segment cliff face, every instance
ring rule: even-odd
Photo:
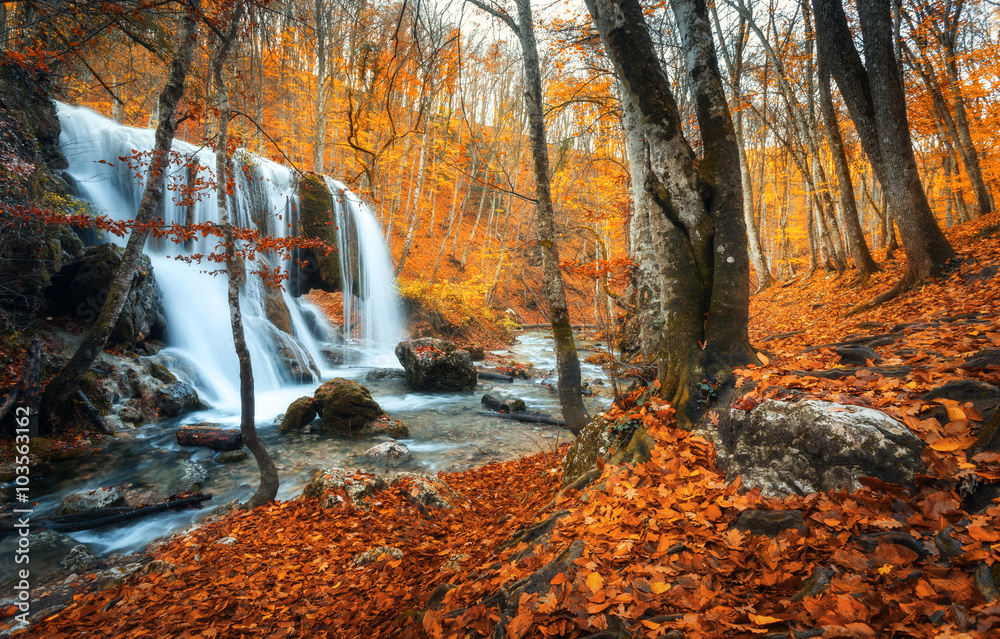
[[[61,211],[79,210],[66,185],[57,172],[68,165],[58,146],[60,127],[48,79],[42,74],[9,63],[0,65],[0,237],[0,331],[16,330],[30,324],[41,307],[43,289],[64,264],[78,258],[83,243],[69,226],[42,223],[33,212],[37,209]]]

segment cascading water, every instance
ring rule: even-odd
[[[147,246],[158,282],[168,326],[164,355],[218,410],[238,407],[238,365],[232,341],[224,275],[207,272],[218,269],[214,263],[188,263],[172,257],[222,252],[218,237],[201,235],[184,245],[153,238]],[[132,164],[154,145],[154,131],[121,126],[85,108],[58,105],[62,131],[60,143],[69,164],[66,174],[96,211],[116,220],[130,220],[139,206],[145,183],[145,171]],[[258,276],[249,276],[241,292],[241,303],[257,391],[277,390],[285,386],[318,381],[319,375],[331,372],[322,351],[333,335],[322,314],[293,298],[287,291],[266,287]],[[386,365],[385,356],[403,336],[401,312],[380,230],[359,200],[342,185],[335,182],[337,207],[353,217],[359,254],[353,256],[363,291],[345,291],[345,308],[354,308],[352,294],[367,293],[367,299],[358,305],[365,329],[359,335],[366,365],[369,352],[377,359],[371,365]],[[297,219],[299,206],[296,175],[286,167],[243,151],[234,155],[236,185],[231,207],[234,225],[255,228],[264,236],[285,237]],[[214,183],[215,153],[177,140],[172,146],[173,156],[186,158],[191,169],[178,162],[172,163],[165,179],[167,196],[158,215],[168,224],[218,222],[215,188],[205,187],[189,198],[180,197],[198,177],[203,185]],[[258,253],[246,271],[277,266],[272,256]],[[371,266],[369,260],[384,259],[386,264]],[[123,245],[123,237],[111,239]]]
[[[341,273],[357,275],[358,290],[354,290],[354,278],[347,275],[343,276],[343,322],[345,339],[356,341],[369,363],[384,366],[394,366],[398,364],[392,349],[405,335],[402,306],[395,288],[395,280],[388,253],[377,222],[368,207],[341,183],[328,177],[324,179],[334,199]]]

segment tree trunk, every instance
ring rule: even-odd
[[[650,151],[650,167],[644,182],[652,197],[651,226],[660,265],[664,335],[660,360],[660,393],[674,404],[680,424],[690,427],[714,401],[719,389],[733,382],[732,367],[750,362],[753,354],[748,338],[749,268],[738,148],[732,119],[726,104],[704,0],[671,0],[671,4],[686,57],[686,68],[705,152],[699,163],[681,130],[682,120],[668,80],[661,67],[638,0],[586,0],[605,47],[638,114]]]
[[[908,126],[904,93],[898,66],[893,53],[892,23],[888,0],[859,0],[858,11],[867,68],[855,47],[840,0],[812,0],[816,21],[819,50],[835,79],[847,105],[864,148],[889,200],[907,257],[906,271],[902,279],[893,289],[872,301],[871,305],[890,299],[939,270],[955,254],[936,222],[920,182]]]
[[[828,71],[820,60],[819,79],[819,87],[820,105],[837,176],[848,241],[860,280],[865,281],[873,273],[879,269],[870,252],[861,227],[851,176],[838,120],[833,105]]]
[[[237,255],[235,238],[229,215],[228,198],[229,187],[232,180],[228,149],[228,128],[231,115],[231,108],[223,73],[223,68],[236,35],[244,5],[241,0],[234,10],[229,30],[220,45],[213,62],[213,70],[219,101],[219,130],[217,138],[216,158],[217,194],[220,224],[224,236],[228,290],[228,299],[234,344],[239,363],[241,407],[241,421],[240,430],[244,443],[254,456],[259,468],[260,484],[256,492],[242,507],[251,509],[273,500],[276,496],[279,485],[277,470],[270,456],[260,440],[255,427],[255,404],[253,371],[249,350],[246,343],[239,298],[240,285],[243,278],[242,260]]]
[[[178,43],[164,87],[159,96],[159,108],[154,147],[151,153],[146,185],[135,218],[135,225],[128,239],[122,259],[101,312],[71,359],[45,389],[42,399],[42,409],[45,414],[45,427],[49,430],[54,429],[67,402],[75,393],[85,373],[104,347],[126,301],[149,231],[149,227],[163,194],[163,176],[169,164],[169,153],[177,124],[175,117],[178,103],[184,91],[185,82],[195,49],[197,28],[196,14],[200,8],[200,0],[192,0],[192,10],[183,14]]]

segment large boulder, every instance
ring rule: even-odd
[[[279,432],[286,432],[294,430],[298,430],[310,424],[316,417],[317,413],[312,398],[307,396],[303,396],[292,402],[287,409],[279,427]]]
[[[459,349],[450,342],[434,338],[422,338],[400,342],[396,347],[395,354],[404,368],[407,381],[415,390],[430,391],[456,391],[473,390],[478,382],[478,375],[472,359],[467,351]]]
[[[759,487],[765,495],[782,496],[846,488],[851,491],[861,488],[856,478],[868,476],[899,484],[909,484],[916,473],[926,470],[920,456],[925,444],[900,422],[874,409],[813,400],[793,404],[770,400],[749,412],[733,409],[720,426],[722,449],[718,462],[731,480],[741,474],[743,488]]]
[[[301,178],[299,185],[300,208],[298,217],[292,220],[292,232],[308,239],[317,239],[336,249],[329,251],[311,248],[293,249],[293,261],[296,265],[289,274],[289,292],[295,297],[315,289],[331,292],[342,291],[345,274],[341,273],[339,250],[357,256],[356,235],[353,231],[353,221],[349,215],[343,233],[351,246],[339,246],[335,214],[335,206],[345,206],[345,202],[335,202],[334,198],[343,199],[343,194],[332,194],[322,176],[308,173]],[[353,291],[362,293],[357,272],[346,274],[353,284]]]
[[[321,385],[314,393],[313,405],[321,420],[322,430],[331,433],[360,434],[367,429],[380,417],[384,415],[384,411],[372,397],[368,389],[356,382],[342,378],[336,378]]]
[[[52,285],[46,292],[51,304],[64,312],[79,318],[86,323],[92,323],[101,311],[121,262],[124,249],[109,243],[83,249],[82,258],[72,264],[68,264],[53,278]],[[149,257],[143,255],[132,281],[128,297],[109,338],[109,344],[133,349],[140,343],[150,339],[162,339],[166,329],[166,323]]]
[[[190,384],[179,380],[162,385],[153,392],[153,404],[161,416],[168,417],[174,417],[196,409],[201,405],[197,392]]]

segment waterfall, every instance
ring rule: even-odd
[[[397,294],[391,261],[378,224],[369,208],[340,182],[327,177],[325,181],[333,197],[337,230],[341,273],[343,274],[343,323],[345,340],[350,340],[358,344],[369,361],[382,366],[394,366],[398,364],[393,351],[396,344],[405,337],[402,305]],[[354,290],[355,283],[349,274],[356,274],[358,290]]]
[[[153,237],[145,246],[154,268],[168,327],[162,355],[171,361],[180,376],[195,385],[202,397],[220,409],[239,408],[239,369],[232,338],[224,274],[217,262],[188,263],[175,257],[223,252],[219,237],[201,235],[184,245]],[[287,274],[288,263],[280,264],[275,256],[258,252],[246,266],[248,275],[240,294],[246,336],[253,363],[256,390],[267,391],[331,376],[324,351],[334,334],[319,310],[292,297],[287,291],[269,287],[251,270],[282,268]],[[127,160],[153,148],[154,131],[122,126],[85,108],[57,104],[62,130],[59,144],[70,165],[64,175],[96,212],[117,221],[133,218],[145,187],[145,168]],[[362,291],[344,291],[345,307],[353,306],[353,294],[367,294],[367,299],[358,303],[366,327],[358,339],[371,353],[383,353],[402,337],[402,316],[380,230],[358,198],[336,182],[340,214],[353,215],[360,261],[355,267],[362,276]],[[255,228],[263,235],[284,238],[299,221],[298,176],[286,167],[241,150],[234,155],[235,187],[230,209],[234,226]],[[215,187],[204,187],[188,202],[181,197],[189,183],[214,184],[215,153],[178,140],[172,146],[173,156],[187,158],[190,169],[172,161],[165,177],[165,198],[158,215],[168,224],[218,222]],[[368,260],[380,257],[373,243],[379,244],[384,265],[369,265]],[[112,241],[124,246],[125,238],[110,237]],[[383,355],[372,365],[382,365]]]

